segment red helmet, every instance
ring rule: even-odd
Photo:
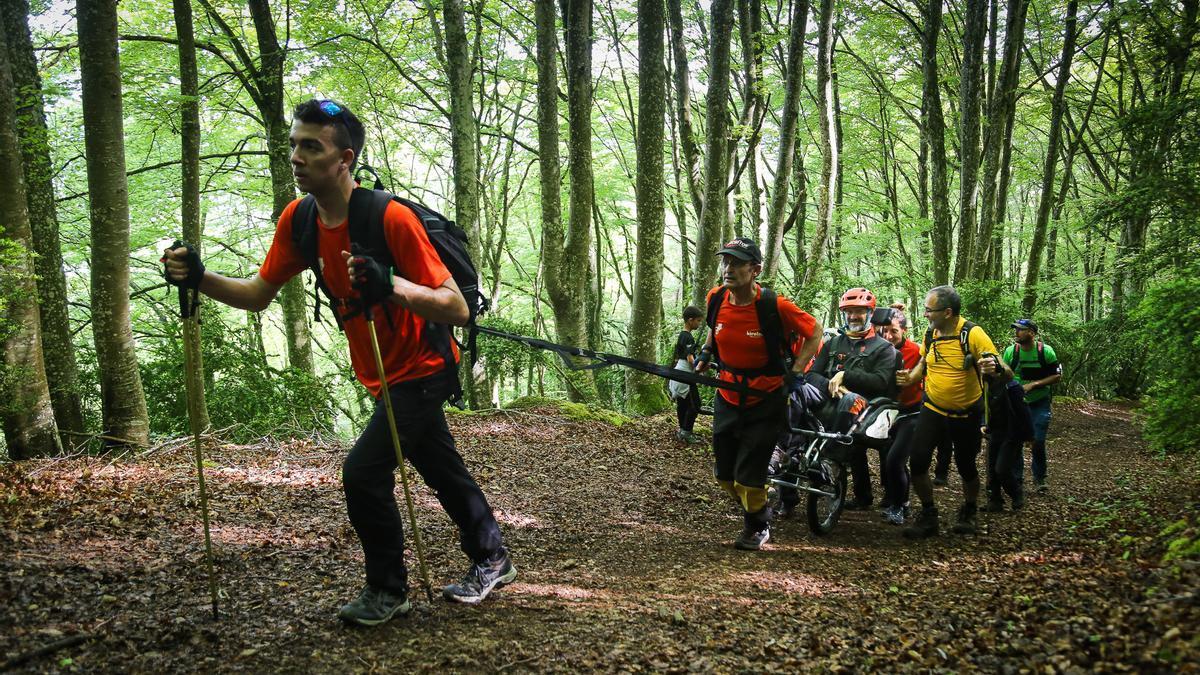
[[[870,310],[874,310],[876,306],[876,298],[870,291],[865,288],[852,288],[844,293],[839,304],[839,309],[844,310],[850,307],[864,307]]]

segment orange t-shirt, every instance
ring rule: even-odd
[[[435,374],[446,368],[444,357],[431,347],[425,335],[429,325],[425,319],[394,303],[385,301],[375,307],[375,326],[388,383],[394,384]],[[385,238],[394,260],[396,273],[411,282],[432,288],[440,287],[451,275],[434,249],[420,221],[411,210],[394,201],[387,206],[384,217]],[[352,289],[347,267],[341,252],[350,250],[349,223],[345,221],[335,227],[326,227],[317,214],[319,263],[327,287],[337,299],[359,298],[358,292]],[[300,200],[295,200],[285,208],[279,219],[273,241],[259,274],[268,283],[279,286],[309,267],[292,240],[292,216]],[[377,398],[381,390],[367,322],[361,313],[343,322],[348,341],[352,365],[359,381]],[[452,340],[451,348],[457,361],[458,351]]]
[[[734,305],[731,301],[731,295],[727,292],[716,314],[713,332],[721,362],[729,367],[740,370],[751,370],[765,367],[768,363],[768,354],[758,319],[756,304]],[[793,335],[805,340],[814,338],[816,323],[813,317],[782,296],[777,296],[777,305],[784,336],[797,354],[804,341],[790,339]],[[772,391],[782,386],[784,377],[777,375],[764,375],[750,378],[746,386],[766,391]],[[739,405],[740,395],[736,392],[720,388],[719,393],[731,405]],[[729,382],[736,382],[736,377],[727,370],[721,370],[718,379]],[[709,291],[706,304],[721,287],[717,286]],[[760,401],[758,397],[749,397],[747,404],[752,405]],[[761,296],[761,287],[756,287],[755,301]]]

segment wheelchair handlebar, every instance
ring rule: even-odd
[[[850,435],[836,432],[825,432],[802,428],[794,427],[790,427],[790,432],[816,438],[831,440],[840,444],[847,445],[852,445],[854,440]]]

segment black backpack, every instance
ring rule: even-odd
[[[985,403],[985,415],[986,411],[987,390],[981,375],[976,367],[975,359],[969,348],[969,333],[977,326],[972,321],[965,321],[957,337],[964,355],[962,370],[966,371],[975,368],[977,380],[979,381],[982,394],[981,398]],[[934,338],[932,326],[926,330],[924,338],[924,358],[929,360],[932,345],[937,342],[955,340],[956,336],[951,335]],[[929,398],[928,390],[924,391],[923,400],[942,412],[955,415],[967,414],[972,409],[949,409],[938,405]]]
[[[974,357],[971,353],[969,345],[969,334],[977,325],[970,321],[965,321],[963,326],[958,336],[958,340],[961,346],[964,356],[964,362],[961,370],[969,370],[975,365],[975,361]],[[938,342],[955,339],[955,336],[942,336],[935,339],[933,336],[933,328],[931,327],[926,330],[924,338],[924,353],[926,358],[929,357],[931,346],[934,342]]]
[[[763,287],[760,295],[755,304],[757,316],[767,350],[768,363],[764,368],[745,371],[724,367],[732,373],[746,378],[767,375],[781,375],[788,381],[791,376],[791,362],[794,358],[789,341],[785,339],[781,318],[778,311],[777,294],[771,289]],[[714,333],[717,314],[728,292],[728,288],[722,287],[710,297],[707,307],[706,323],[709,329],[709,338],[713,360],[720,361]]]
[[[350,240],[356,251],[373,258],[392,269],[395,263],[387,243],[383,225],[384,214],[390,202],[395,201],[412,210],[422,224],[431,243],[451,274],[463,295],[469,311],[466,348],[472,353],[472,363],[476,355],[477,317],[488,309],[488,301],[480,291],[477,271],[467,249],[468,237],[463,229],[440,213],[421,204],[386,192],[376,175],[375,189],[357,188],[351,193],[348,216]],[[319,266],[317,250],[317,212],[315,199],[307,194],[297,206],[292,216],[292,241],[314,274],[317,287],[326,295],[339,327],[344,329],[343,321],[364,311],[358,302],[335,298],[325,283]],[[426,321],[431,330],[426,331],[432,346],[444,359],[449,369],[457,366],[450,343],[454,339],[450,326]],[[315,294],[314,318],[320,319],[320,294]],[[373,174],[369,167],[362,167]]]

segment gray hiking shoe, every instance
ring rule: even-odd
[[[388,591],[366,586],[355,600],[343,606],[338,613],[338,617],[345,622],[368,626],[378,625],[387,621],[397,614],[402,615],[407,614],[411,609],[411,604],[405,595],[392,593]]]
[[[511,561],[507,549],[502,548],[491,558],[479,563],[473,563],[462,579],[457,583],[446,586],[443,590],[443,597],[449,601],[470,604],[479,604],[495,589],[513,582],[516,578],[517,572]]]
[[[761,529],[757,530],[746,528],[735,541],[734,545],[736,549],[750,551],[759,550],[770,540],[770,529],[768,525],[764,525]]]
[[[884,522],[894,525],[903,525],[905,521],[905,517],[904,508],[900,506],[888,506],[880,512]]]

